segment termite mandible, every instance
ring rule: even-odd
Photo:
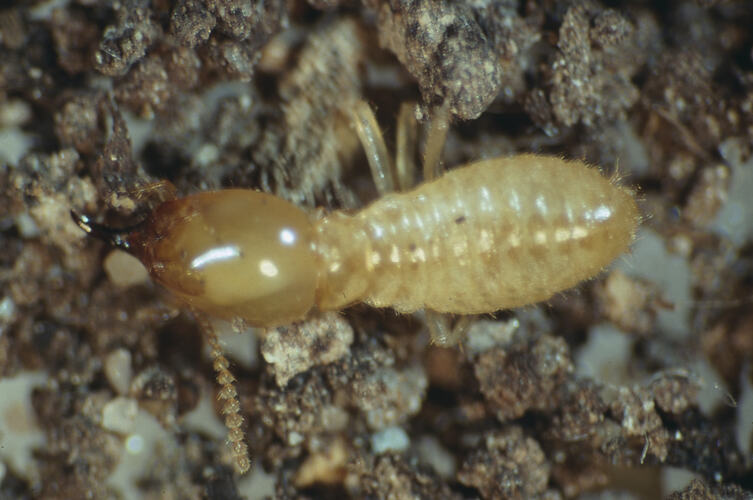
[[[433,180],[448,121],[447,111],[439,108],[430,128],[424,160],[424,183],[410,191],[390,193],[397,186],[408,188],[411,163],[404,142],[411,124],[405,105],[398,121],[397,181],[373,113],[365,102],[357,102],[351,112],[382,198],[356,213],[336,211],[316,220],[290,202],[270,194],[248,189],[230,189],[196,194],[163,202],[140,224],[121,233],[94,223],[85,216],[73,215],[79,226],[138,257],[154,279],[180,298],[193,310],[209,338],[226,406],[224,411],[239,471],[244,472],[251,466],[240,427],[242,422],[231,373],[205,315],[241,319],[253,327],[273,327],[304,319],[314,311],[338,310],[359,302],[407,313],[421,309],[462,315],[488,313],[539,302],[592,277],[629,248],[641,217],[632,193],[584,162],[543,155],[527,154],[483,160],[451,170]]]

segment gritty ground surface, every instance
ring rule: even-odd
[[[543,498],[750,498],[753,487],[753,170],[753,3],[743,0],[644,2],[357,0],[121,0],[117,2],[18,0],[0,6],[0,499],[21,498]],[[602,275],[543,304],[476,320],[462,349],[431,346],[423,315],[402,316],[361,306],[263,334],[223,325],[254,468],[244,477],[235,476],[218,410],[217,386],[200,329],[187,310],[146,278],[135,262],[86,236],[69,218],[70,208],[112,225],[132,224],[159,201],[144,187],[161,178],[172,181],[181,195],[233,185],[270,191],[309,209],[359,208],[375,196],[365,159],[346,112],[358,97],[373,104],[391,150],[400,104],[411,101],[421,124],[444,102],[454,120],[444,153],[445,166],[516,152],[540,152],[585,159],[637,190],[644,219],[631,253]]]

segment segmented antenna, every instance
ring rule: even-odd
[[[223,401],[222,411],[228,432],[228,443],[233,452],[236,470],[240,474],[246,473],[250,468],[251,462],[247,445],[245,441],[242,427],[243,423],[243,418],[240,412],[240,404],[234,383],[236,379],[229,370],[229,362],[223,352],[213,327],[207,317],[192,308],[193,313],[202,330],[211,349],[214,369],[217,375],[216,380],[221,387],[217,398]]]

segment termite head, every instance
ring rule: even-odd
[[[231,189],[214,192],[207,192],[161,203],[143,222],[123,230],[113,229],[93,223],[85,216],[73,215],[77,224],[88,233],[130,253],[140,259],[153,278],[197,310],[216,316],[227,318],[240,317],[252,326],[271,326],[288,323],[302,318],[313,307],[318,277],[318,267],[311,241],[312,229],[307,214],[288,202],[268,194],[247,190]]]

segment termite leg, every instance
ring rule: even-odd
[[[396,184],[389,155],[381,132],[371,107],[364,100],[357,100],[350,110],[357,134],[366,154],[378,192],[382,196],[395,190]],[[396,164],[399,190],[406,190],[413,187],[414,168],[412,144],[416,141],[416,125],[412,104],[402,104],[398,120]],[[440,160],[446,138],[450,118],[449,105],[445,103],[435,109],[427,134],[424,158],[424,181],[430,181],[440,176]],[[460,344],[471,322],[472,317],[462,317],[454,327],[449,326],[448,316],[426,309],[425,315],[433,342],[442,345]]]
[[[160,204],[164,202],[173,200],[177,198],[177,190],[173,183],[168,180],[158,180],[138,187],[133,190],[132,195],[139,201],[143,200],[156,205]]]
[[[451,329],[447,317],[433,310],[425,309],[425,318],[431,339],[431,343],[443,347],[451,347]]]
[[[235,461],[236,471],[240,474],[246,473],[250,468],[251,463],[247,445],[245,441],[242,427],[243,421],[240,411],[240,404],[235,386],[235,379],[229,370],[229,362],[225,356],[213,327],[208,319],[204,314],[192,309],[194,315],[201,328],[210,347],[214,370],[217,375],[217,382],[221,387],[217,398],[223,401],[222,411],[228,432],[228,443],[232,450]]]
[[[471,326],[476,318],[474,315],[465,315],[460,317],[451,329],[451,338],[450,340],[453,344],[458,346],[463,352],[463,342],[466,338]]]
[[[430,333],[431,339],[431,343],[443,347],[450,347],[457,346],[462,349],[464,340],[475,318],[473,315],[464,315],[458,318],[454,325],[450,325],[450,316],[426,308],[425,313],[426,323]]]
[[[423,161],[423,167],[424,181],[427,182],[438,177],[440,173],[441,160],[450,121],[450,113],[448,101],[447,101],[433,110],[426,138]]]
[[[396,158],[395,162],[398,187],[399,191],[406,191],[414,186],[416,168],[414,160],[417,141],[417,122],[415,118],[415,103],[411,102],[401,104],[397,122],[396,139]]]
[[[442,105],[435,108],[433,112],[427,133],[423,161],[423,173],[425,182],[431,181],[441,175],[441,159],[449,126],[450,116],[448,101],[445,101]],[[473,316],[463,316],[454,325],[450,326],[449,316],[426,308],[425,315],[432,340],[432,342],[442,346],[459,345],[462,349],[462,342],[473,320]]]
[[[358,136],[367,158],[378,192],[380,196],[395,191],[395,181],[391,161],[380,129],[370,105],[362,100],[357,100],[349,111]]]

